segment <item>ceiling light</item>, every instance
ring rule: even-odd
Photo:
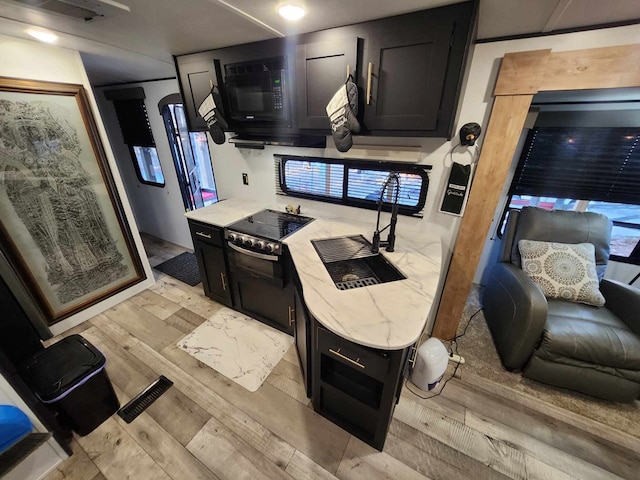
[[[301,19],[306,13],[304,8],[298,5],[294,5],[286,4],[288,5],[283,5],[278,8],[279,14],[286,19],[294,21]]]
[[[57,41],[58,37],[53,33],[41,30],[30,29],[26,31],[29,35],[38,40],[47,43],[54,43]]]

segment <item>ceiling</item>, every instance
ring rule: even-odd
[[[130,11],[117,11],[88,22],[52,13],[46,13],[20,3],[35,0],[0,0],[0,33],[21,38],[31,38],[24,31],[33,25],[51,30],[58,35],[58,45],[80,51],[90,80],[93,86],[176,76],[172,56],[272,38],[279,36],[313,31],[455,3],[455,0],[295,0],[306,5],[307,15],[297,23],[288,23],[276,14],[276,8],[282,1],[276,0],[117,0],[129,7]],[[640,21],[640,0],[535,0],[480,0],[478,39],[548,32],[618,22]]]

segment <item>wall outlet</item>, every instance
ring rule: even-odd
[[[242,173],[242,181],[244,185],[249,185],[248,173]]]

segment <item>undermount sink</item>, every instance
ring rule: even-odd
[[[380,253],[375,254],[371,253],[371,243],[361,235],[318,240],[313,240],[312,243],[330,276],[338,289],[345,290],[373,285],[405,279],[406,277]]]

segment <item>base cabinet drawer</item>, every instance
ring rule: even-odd
[[[190,232],[193,239],[197,240],[221,247],[223,246],[223,230],[217,227],[193,221],[189,221]]]
[[[386,377],[389,365],[389,354],[378,350],[355,344],[327,330],[320,326],[317,326],[317,347],[319,352],[360,372],[364,375],[383,381]]]

